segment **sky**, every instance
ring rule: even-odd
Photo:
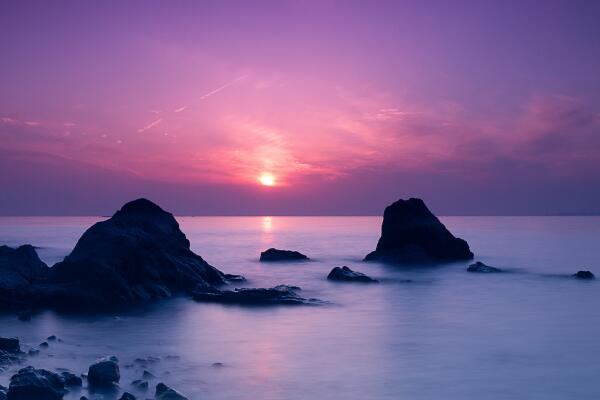
[[[386,205],[400,198],[421,197],[435,212],[446,215],[528,215],[600,213],[600,1],[329,1],[278,0],[274,1],[4,1],[0,1],[0,215],[107,215],[133,198],[148,197],[178,215],[380,215]]]

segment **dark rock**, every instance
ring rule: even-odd
[[[188,400],[187,398],[173,389],[162,383],[160,383],[156,386],[155,399],[158,400]]]
[[[333,268],[327,277],[328,280],[348,282],[376,283],[379,281],[370,277],[362,273],[352,270],[346,266],[342,267],[337,267]]]
[[[80,400],[87,400],[89,399],[85,396],[82,396],[81,395]]]
[[[156,378],[156,376],[150,372],[146,370],[144,370],[142,375],[143,379],[152,379]]]
[[[32,292],[32,285],[44,283],[48,278],[50,271],[47,265],[40,260],[33,246],[29,245],[24,245],[17,248],[12,248],[4,245],[0,247],[0,309],[22,308],[31,303],[33,297]]]
[[[33,349],[29,349],[28,354],[30,356],[35,356],[39,355],[39,350],[35,349],[31,348]]]
[[[131,385],[139,390],[147,390],[149,385],[148,386],[148,381],[144,380],[141,380],[137,379],[139,380],[134,380],[131,384]]]
[[[57,307],[67,307],[76,304],[80,307],[98,306],[105,307],[167,297],[173,294],[190,291],[201,283],[216,285],[226,283],[225,275],[190,250],[190,244],[172,214],[164,211],[157,205],[146,199],[139,199],[126,204],[109,219],[95,224],[84,233],[73,250],[63,261],[56,264],[51,270],[50,280],[52,285],[45,288],[45,296]]]
[[[586,280],[593,279],[595,278],[594,274],[590,271],[578,271],[577,273],[572,276],[578,279],[582,279]]]
[[[136,400],[136,397],[133,395],[127,392],[124,392],[120,398],[119,400]]]
[[[50,345],[46,342],[41,342],[43,343],[40,343],[39,347],[42,348],[48,348],[49,346]]]
[[[41,369],[35,369],[30,366],[17,371],[19,372],[11,377],[9,388],[7,395],[7,400],[61,400],[66,392],[62,381],[59,375],[49,371]]]
[[[225,367],[224,366],[224,364],[220,362],[216,362],[212,364],[212,367],[219,368]]]
[[[193,292],[193,299],[200,302],[209,302],[229,304],[248,305],[276,305],[280,304],[293,305],[309,305],[322,303],[318,300],[314,299],[306,299],[299,296],[295,292],[301,289],[294,286],[281,285],[271,288],[239,288],[232,290],[220,290],[213,288],[199,288]]]
[[[63,371],[62,373],[61,371],[61,377],[65,386],[68,387],[75,387],[82,386],[82,378],[72,373],[67,371]]]
[[[57,339],[58,338],[54,335],[52,335],[48,337],[47,340],[50,341],[56,341]]]
[[[408,200],[399,200],[385,209],[381,233],[376,249],[365,257],[365,261],[379,261],[393,263],[428,263],[447,262],[472,259],[473,255],[466,241],[453,236],[434,214],[433,215],[421,199],[412,198]]]
[[[225,279],[229,282],[245,282],[246,280],[246,278],[245,277],[241,275],[225,274],[224,275]]]
[[[116,386],[120,380],[120,373],[118,363],[118,359],[113,356],[111,357],[107,357],[100,359],[90,366],[88,372],[88,382],[90,386],[102,388],[108,388]]]
[[[478,261],[475,263],[470,265],[467,269],[468,272],[485,273],[495,273],[502,272],[502,270],[498,268],[486,265],[482,262]]]
[[[296,251],[285,250],[281,250],[272,248],[260,253],[260,261],[266,262],[281,261],[306,260],[310,259],[305,255]]]
[[[19,339],[15,338],[10,338],[0,337],[0,350],[3,351],[11,353],[16,353],[21,352]]]

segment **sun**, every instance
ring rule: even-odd
[[[275,184],[275,180],[274,176],[270,173],[266,173],[266,172],[260,175],[258,179],[261,184],[265,186],[274,186]]]

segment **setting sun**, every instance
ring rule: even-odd
[[[269,173],[264,173],[260,175],[259,179],[258,179],[261,184],[265,186],[274,186],[275,184],[275,179],[273,175]]]

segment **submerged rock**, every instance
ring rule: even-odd
[[[0,309],[19,308],[25,307],[30,303],[33,296],[31,292],[32,285],[44,283],[49,277],[50,270],[46,264],[41,261],[33,246],[29,245],[24,245],[17,248],[12,248],[4,245],[0,247]]]
[[[87,379],[91,387],[108,388],[117,386],[120,380],[120,373],[117,358],[113,356],[100,359],[89,367]]]
[[[6,400],[61,400],[66,392],[62,381],[59,375],[49,371],[41,369],[35,369],[30,366],[17,371],[19,372],[11,377]]]
[[[160,383],[156,386],[155,397],[156,400],[188,400],[188,398],[163,383]]]
[[[50,279],[53,285],[46,289],[46,296],[57,306],[110,306],[167,297],[173,294],[189,291],[202,283],[217,285],[225,283],[226,279],[224,274],[210,265],[198,255],[191,251],[189,242],[171,213],[166,212],[157,205],[146,199],[139,199],[126,204],[109,219],[95,224],[84,233],[73,250],[63,261],[58,263],[52,268]]]
[[[594,274],[590,271],[578,271],[577,273],[572,276],[578,279],[582,279],[586,280],[593,279],[595,278]]]
[[[487,273],[495,273],[502,272],[502,270],[498,268],[486,265],[482,262],[478,261],[475,263],[470,265],[467,269],[468,272]]]
[[[341,267],[337,267],[333,268],[327,277],[328,280],[348,282],[378,283],[378,281],[360,272],[354,271],[346,266]]]
[[[310,259],[307,256],[297,251],[283,250],[275,249],[274,247],[260,253],[260,261],[264,262],[281,261],[306,260]]]
[[[314,299],[306,299],[297,295],[296,291],[300,290],[300,287],[282,285],[271,288],[240,288],[232,290],[220,290],[208,287],[199,288],[193,292],[193,299],[200,302],[209,302],[229,304],[250,305],[276,305],[280,304],[293,305],[302,305],[317,304],[321,301]]]
[[[462,239],[454,237],[448,230],[428,208],[421,199],[412,198],[407,200],[399,200],[389,206],[385,209],[380,238],[375,251],[371,252],[365,257],[365,261],[379,261],[393,263],[430,263],[447,262],[472,259],[473,255],[466,241]]]

